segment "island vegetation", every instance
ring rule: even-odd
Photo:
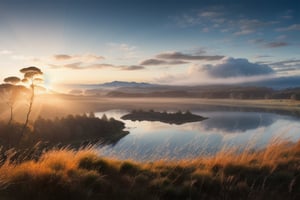
[[[174,113],[162,112],[160,112],[152,110],[147,111],[141,110],[133,110],[132,112],[121,117],[121,118],[125,120],[140,121],[159,121],[164,123],[173,124],[181,124],[200,121],[207,119],[207,118],[197,115],[193,114],[189,111],[184,112],[178,111]]]

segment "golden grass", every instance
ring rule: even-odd
[[[255,152],[247,150],[237,155],[235,150],[224,150],[214,156],[176,161],[157,161],[146,163],[116,160],[100,157],[93,148],[88,148],[79,150],[63,149],[56,149],[43,153],[38,160],[15,162],[8,159],[0,166],[0,197],[8,199],[64,199],[68,198],[75,199],[137,199],[141,198],[148,199],[197,199],[201,198],[212,199],[263,199],[267,198],[280,199],[297,199],[300,195],[300,141],[295,144],[284,142],[271,144],[263,150]]]

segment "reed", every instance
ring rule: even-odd
[[[101,157],[93,147],[76,150],[66,148],[49,150],[36,159],[16,160],[9,159],[17,152],[11,151],[6,153],[0,168],[0,199],[111,199],[227,199],[300,199],[300,142],[293,144],[286,142],[273,141],[265,148],[259,151],[254,151],[250,148],[238,153],[235,149],[225,149],[213,156],[195,158],[177,161],[170,161],[164,160],[145,163],[130,161],[125,161]]]

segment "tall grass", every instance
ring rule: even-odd
[[[116,160],[100,157],[95,149],[89,148],[79,150],[65,149],[55,149],[45,152],[37,159],[18,161],[9,159],[14,152],[7,153],[6,159],[2,161],[0,169],[0,199],[70,199],[74,200],[83,199],[210,199],[300,199],[300,141],[295,144],[284,142],[271,144],[261,151],[246,150],[238,155],[235,150],[224,150],[216,155],[208,157],[200,157],[195,159],[176,161],[157,161],[145,163]]]

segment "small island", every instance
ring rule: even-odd
[[[121,119],[125,120],[140,121],[157,121],[170,124],[176,124],[178,125],[186,123],[201,121],[207,119],[207,118],[197,115],[193,114],[189,111],[183,112],[179,111],[175,113],[161,112],[159,112],[151,110],[147,111],[141,110],[133,110],[132,112],[121,117]]]

